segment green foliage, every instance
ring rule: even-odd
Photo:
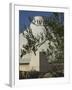
[[[64,76],[64,72],[60,70],[57,70],[57,68],[53,68],[53,70],[51,71],[45,72],[33,71],[19,71],[19,79],[28,79],[41,78],[45,78],[58,77],[63,77]]]
[[[49,45],[49,49],[51,50],[47,50],[47,53],[49,61],[49,62],[53,61],[51,62],[57,61],[55,62],[60,62],[61,59],[61,62],[64,62],[64,24],[60,22],[61,20],[60,19],[60,15],[63,15],[58,13],[52,13],[54,14],[50,17],[49,18],[45,17],[44,16],[45,21],[45,25],[47,32],[47,37],[50,42]],[[51,45],[52,42],[55,46],[55,47]],[[49,29],[50,29],[50,30],[49,31]],[[50,52],[51,51],[53,52]]]

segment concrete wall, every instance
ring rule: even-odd
[[[40,67],[39,56],[39,52],[37,50],[36,55],[33,53],[31,55],[30,68],[32,70],[40,71]]]
[[[40,71],[40,67],[39,69],[40,65],[39,58],[39,52],[36,52],[36,56],[33,52],[29,55],[31,55],[29,64],[20,64],[19,66],[19,70],[22,71],[28,71],[33,70]]]
[[[35,56],[33,52],[31,55],[31,60],[29,64],[24,64],[20,65],[19,69],[20,67],[20,71],[27,71],[34,70],[42,72],[48,72],[49,68],[50,70],[48,60],[44,52],[36,52],[36,54]]]
[[[48,71],[49,67],[48,69],[49,65],[48,60],[46,57],[45,52],[41,52],[39,53],[40,63],[40,72],[48,72]]]

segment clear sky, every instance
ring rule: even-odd
[[[20,10],[19,13],[19,25],[20,33],[24,31],[25,26],[26,24],[26,28],[30,23],[30,22],[28,18],[30,17],[39,16],[48,16],[48,17],[53,14],[51,12],[47,12],[35,11],[28,11]]]
[[[49,17],[54,13],[52,12],[47,12],[35,11],[28,11],[20,10],[19,13],[19,31],[20,33],[24,31],[25,27],[26,25],[26,27],[30,25],[29,17],[40,16],[45,16]]]

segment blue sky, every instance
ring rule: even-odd
[[[19,13],[19,31],[20,33],[24,31],[25,25],[26,27],[30,25],[30,22],[28,18],[30,17],[39,16],[45,16],[49,17],[54,13],[52,12],[47,12],[35,11],[28,11],[20,10]]]

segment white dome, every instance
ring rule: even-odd
[[[46,30],[44,26],[38,26],[32,23],[31,22],[30,27],[32,31],[32,33],[36,39],[37,37],[38,39],[38,35],[40,38],[42,33],[45,38],[46,33]]]
[[[37,25],[43,25],[44,21],[43,17],[41,16],[35,16],[32,22]]]

